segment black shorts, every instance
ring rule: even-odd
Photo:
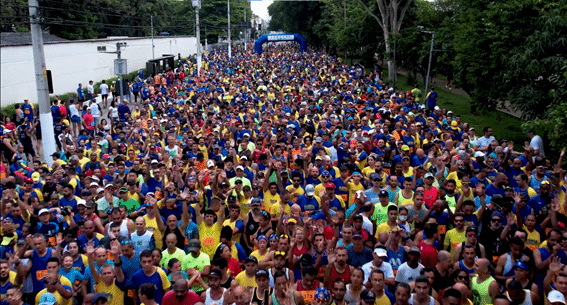
[[[104,98],[108,98],[108,94],[103,94],[105,95],[102,95],[103,100]]]
[[[36,153],[34,149],[32,149],[34,148],[27,145],[24,145],[24,153],[29,154],[33,157],[35,157]]]

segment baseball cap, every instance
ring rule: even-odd
[[[227,182],[223,181],[220,185],[220,187],[224,187],[227,186],[228,188],[229,184]]]
[[[297,221],[295,218],[289,218],[288,220],[288,224],[291,223],[295,223],[296,225]]]
[[[109,295],[105,293],[95,293],[97,294],[93,295],[92,302],[93,304],[97,302],[98,300],[102,299],[106,301],[109,301],[110,299]]]
[[[244,167],[240,165],[239,164],[236,168],[236,170],[240,170],[244,171]]]
[[[40,216],[45,213],[49,213],[49,210],[44,208],[45,209],[41,209],[38,213],[38,216]]]
[[[387,191],[385,190],[381,190],[378,195],[380,197],[389,197],[389,195]]]
[[[198,252],[201,247],[201,243],[199,239],[191,239],[188,243],[188,251],[191,252]]]
[[[313,263],[313,258],[311,254],[303,254],[298,262],[304,266],[311,266]]]
[[[367,303],[369,303],[374,304],[376,300],[376,296],[374,292],[372,290],[368,289],[364,289],[361,293],[360,295],[360,299]]]
[[[213,160],[208,160],[206,166],[207,164],[207,168],[214,167],[215,165]]]
[[[427,178],[425,179],[430,178],[434,178],[434,175],[432,173],[428,172],[424,175],[424,178]]]
[[[333,188],[333,189],[335,188],[335,184],[331,182],[330,182],[326,184],[325,183],[325,188]]]
[[[371,180],[382,180],[382,177],[377,173],[372,173],[370,176]]]
[[[314,186],[312,184],[308,184],[305,188],[306,195],[309,196],[313,196],[314,194]]]
[[[409,252],[410,253],[414,253],[421,254],[421,252],[419,248],[414,246],[415,247],[410,247]]]
[[[527,264],[525,262],[521,261],[517,261],[514,265],[514,267],[516,267],[520,268],[524,270],[529,270],[529,268]]]
[[[258,259],[255,257],[251,255],[248,257],[247,257],[244,263],[247,264],[245,263],[250,263],[250,262],[258,264]]]
[[[250,137],[249,133],[245,133],[244,132],[243,137]]]
[[[407,145],[403,145],[401,148],[402,151],[409,151],[410,150],[408,146]]]
[[[564,295],[560,292],[556,290],[551,290],[553,291],[550,291],[547,297],[550,304],[551,303],[560,303],[565,304],[566,302]]]
[[[362,240],[363,236],[360,232],[354,232],[352,236],[353,240],[355,238],[361,238]]]
[[[53,293],[47,292],[46,292],[42,294],[40,300],[39,305],[52,305],[56,303],[57,301],[56,297]],[[93,296],[93,303],[95,302]]]
[[[387,251],[385,249],[381,248],[376,248],[375,247],[374,252],[378,257],[387,257],[388,255],[387,256]]]
[[[86,201],[83,199],[79,199],[77,203],[77,206],[81,205],[86,206]]]
[[[97,188],[96,192],[97,194],[103,192],[104,192],[105,189],[101,187]]]
[[[458,125],[457,121],[452,121],[451,124],[452,127],[457,127]]]
[[[262,200],[259,198],[252,198],[250,201],[250,205],[252,206],[256,205],[260,205],[262,204]]]
[[[469,225],[466,229],[466,233],[471,232],[479,233],[478,232],[478,230],[476,226],[472,225],[470,227]]]
[[[40,174],[38,172],[34,172],[31,176],[31,177],[33,181],[34,182],[38,182],[40,179]]]
[[[317,143],[321,143],[323,141],[322,137],[317,137],[315,142]]]
[[[213,268],[210,272],[208,276],[209,278],[212,277],[216,277],[220,278],[222,277],[222,273],[220,269],[216,268]]]

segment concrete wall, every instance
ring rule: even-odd
[[[63,43],[53,43],[44,45],[46,64],[47,69],[52,71],[54,94],[62,94],[76,91],[78,84],[82,82],[84,89],[90,80],[97,82],[114,76],[114,61],[116,54],[97,53],[97,46],[106,46],[107,51],[115,51],[117,42],[125,41],[129,45],[123,49],[122,58],[128,59],[128,73],[145,67],[146,61],[152,58],[151,38],[111,38],[104,39],[76,41]],[[31,103],[37,103],[37,97],[33,62],[32,46],[10,46],[1,48],[1,72],[0,107],[23,101],[24,98],[29,98]],[[196,53],[196,39],[192,37],[154,37],[155,58],[161,57],[162,54],[172,54],[176,56],[179,52],[184,57]]]

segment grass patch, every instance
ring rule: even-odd
[[[470,126],[475,128],[477,136],[483,136],[483,127],[490,126],[493,130],[493,134],[496,139],[503,139],[515,142],[515,149],[522,151],[524,146],[524,141],[529,140],[521,126],[525,121],[504,113],[497,111],[480,110],[478,114],[472,114],[470,105],[472,100],[469,97],[446,90],[436,85],[433,85],[439,96],[438,103],[439,107],[453,111],[454,115],[460,115],[463,122],[467,122]],[[412,90],[414,86],[408,85],[407,76],[402,75],[398,75],[398,79],[396,83],[396,88],[406,91]],[[423,82],[419,82],[419,86],[423,91],[424,87]],[[387,79],[387,72],[383,78]]]

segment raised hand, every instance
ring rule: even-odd
[[[92,242],[88,242],[90,243],[87,243],[86,251],[88,255],[94,254],[95,250],[94,243]]]
[[[549,265],[549,270],[554,274],[558,272],[562,269],[564,265],[560,262],[560,258],[556,256],[552,258],[552,260]]]

